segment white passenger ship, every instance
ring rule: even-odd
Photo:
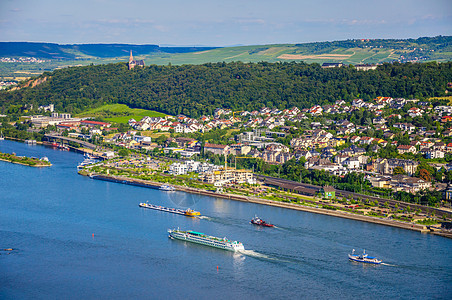
[[[232,251],[236,251],[245,250],[243,244],[240,242],[228,240],[227,238],[220,238],[207,235],[203,233],[192,231],[184,231],[177,229],[172,229],[174,230],[168,229],[169,238],[182,240],[200,244],[217,248]]]

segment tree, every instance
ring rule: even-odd
[[[393,171],[393,175],[400,175],[398,174],[406,175],[406,173],[404,169],[402,168],[404,167],[398,166],[396,167],[395,167]]]
[[[118,155],[120,155],[122,157],[128,157],[130,152],[128,151],[130,150],[125,149],[121,149],[120,151],[119,149]]]
[[[419,178],[420,178],[425,181],[430,182],[431,180],[431,176],[430,172],[425,169],[420,169],[419,174]]]

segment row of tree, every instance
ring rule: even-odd
[[[232,63],[210,63],[201,65],[159,66],[155,65],[129,70],[124,63],[67,68],[41,74],[48,79],[34,88],[24,87],[14,91],[1,91],[0,96],[0,107],[3,112],[7,111],[10,105],[31,104],[35,107],[42,105],[53,103],[57,111],[63,112],[76,113],[105,104],[122,103],[134,107],[154,110],[174,115],[183,114],[193,117],[198,117],[204,114],[211,116],[216,108],[221,107],[235,110],[256,110],[264,106],[281,109],[293,107],[306,108],[318,104],[327,104],[339,99],[350,100],[357,98],[369,100],[379,96],[385,96],[423,99],[430,97],[444,96],[447,84],[452,81],[452,62],[445,63],[399,64],[384,64],[371,71],[358,71],[352,66],[338,68],[322,69],[319,64],[292,63],[248,63],[234,62]]]

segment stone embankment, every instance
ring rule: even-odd
[[[400,221],[375,217],[369,216],[365,216],[341,211],[337,211],[291,203],[276,201],[254,197],[223,193],[219,193],[215,192],[183,186],[174,185],[175,189],[179,191],[196,194],[220,198],[272,206],[303,211],[331,216],[343,218],[389,226],[426,233],[431,233],[445,237],[452,238],[452,233],[449,233],[441,231],[431,231],[427,226],[418,224],[402,222]],[[102,177],[96,179],[106,180],[121,183],[153,188],[155,189],[162,185],[162,183],[119,176],[93,175],[80,172],[81,175],[90,176],[97,176]]]

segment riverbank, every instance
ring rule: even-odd
[[[369,216],[360,215],[342,211],[338,211],[292,203],[283,202],[248,196],[237,195],[235,194],[221,193],[183,186],[173,185],[176,190],[189,193],[239,201],[290,209],[303,211],[336,217],[350,219],[365,222],[400,228],[410,230],[417,231],[421,233],[431,233],[445,237],[452,238],[452,233],[434,231],[430,231],[427,226],[413,223],[402,222],[400,221]],[[101,177],[96,179],[98,179],[111,181],[119,183],[128,184],[151,188],[158,189],[163,183],[147,180],[143,180],[121,176],[103,175],[98,175]],[[97,174],[89,174],[85,172],[79,172],[80,175],[89,176],[96,176]]]

